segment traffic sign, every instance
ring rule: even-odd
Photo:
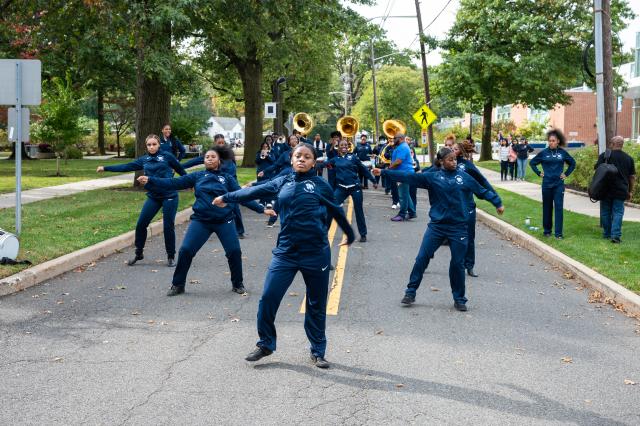
[[[423,105],[413,116],[414,120],[423,128],[421,129],[427,129],[429,125],[433,123],[437,119],[437,115],[433,111],[429,109],[427,105]]]
[[[21,96],[21,105],[25,106],[30,105],[41,105],[41,60],[0,59],[0,105],[16,105],[19,92]],[[21,64],[21,88],[17,91],[17,82],[16,77],[17,63]]]
[[[428,146],[427,133],[426,129],[423,129],[421,133],[421,139],[420,146],[422,147],[426,147]]]

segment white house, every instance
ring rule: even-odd
[[[208,121],[208,127],[207,132],[210,137],[213,138],[215,134],[223,134],[227,143],[238,139],[244,141],[244,128],[245,118],[238,119],[233,117],[211,117]]]

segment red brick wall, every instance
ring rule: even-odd
[[[514,105],[511,109],[511,119],[517,127],[521,127],[527,119],[528,115],[528,107],[521,105]]]
[[[596,94],[592,92],[571,92],[572,100],[571,104],[565,106],[564,111],[564,125],[562,129],[568,140],[573,139],[583,141],[587,144],[593,143],[597,137],[596,118]],[[571,135],[572,131],[578,135]]]
[[[3,126],[3,127],[7,125],[7,114],[8,108],[6,107],[0,107],[0,124],[4,125]]]

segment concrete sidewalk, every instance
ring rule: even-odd
[[[541,186],[540,185],[524,181],[501,181],[500,177],[500,173],[478,166],[478,167],[490,183],[495,187],[507,190],[537,201],[542,202]],[[600,217],[600,207],[599,203],[592,203],[589,198],[566,191],[564,197],[564,209],[570,211],[594,217]],[[625,207],[624,221],[640,222],[640,209],[629,207]]]
[[[103,178],[83,181],[48,187],[27,190],[22,192],[22,204],[26,204],[30,203],[92,190],[117,186],[133,182],[134,173],[127,173]],[[0,195],[0,209],[15,207],[15,192]]]

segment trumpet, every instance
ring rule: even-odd
[[[353,153],[355,149],[355,146],[353,142],[353,139],[356,134],[358,130],[359,124],[358,120],[355,117],[346,115],[340,118],[337,123],[336,127],[339,132],[346,138],[349,146],[349,153]]]

